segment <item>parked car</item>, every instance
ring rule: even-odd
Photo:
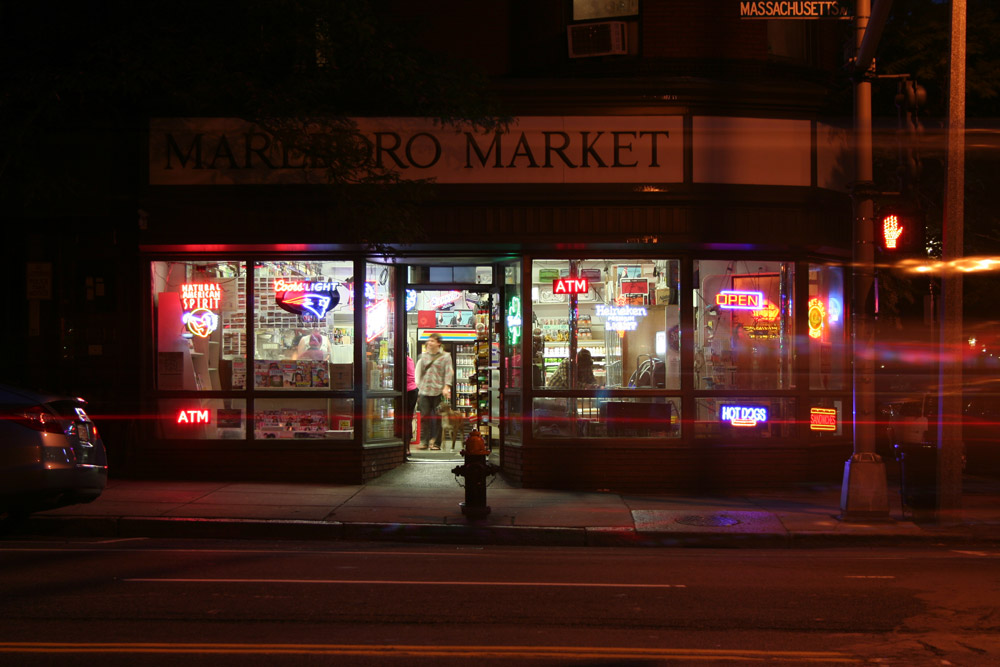
[[[83,399],[50,395],[0,384],[0,518],[71,504],[91,502],[100,496],[107,484],[108,469],[106,452],[96,426],[84,410],[86,403]]]

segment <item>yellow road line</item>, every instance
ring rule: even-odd
[[[830,663],[859,663],[860,659],[841,652],[798,651],[722,650],[717,649],[548,646],[462,646],[294,644],[180,643],[108,643],[38,642],[0,642],[0,653],[110,653],[165,654],[196,653],[207,654],[312,655],[346,655],[392,657],[491,658],[545,658],[590,659],[604,658],[713,660],[720,661],[808,661]]]

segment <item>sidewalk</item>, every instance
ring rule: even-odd
[[[689,547],[778,547],[927,545],[1000,546],[1000,480],[966,477],[962,510],[955,516],[916,522],[901,510],[898,487],[889,485],[890,514],[886,521],[863,523],[839,521],[840,486],[834,485],[721,497],[597,493],[511,488],[498,475],[486,494],[493,512],[483,521],[468,521],[459,508],[465,494],[450,471],[458,461],[411,462],[366,485],[153,481],[112,480],[103,495],[92,504],[71,506],[32,515],[12,535],[80,536],[113,538],[154,537],[186,538],[307,539],[515,545]]]

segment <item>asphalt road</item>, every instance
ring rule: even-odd
[[[369,665],[652,664],[784,664],[987,665],[1000,663],[1000,550],[985,551],[877,549],[759,550],[528,548],[139,540],[0,541],[0,664],[35,665],[264,665],[305,664]]]

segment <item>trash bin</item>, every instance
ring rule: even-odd
[[[937,506],[937,453],[936,443],[894,443],[895,456],[900,465],[900,493],[903,504],[915,510],[934,510]]]

